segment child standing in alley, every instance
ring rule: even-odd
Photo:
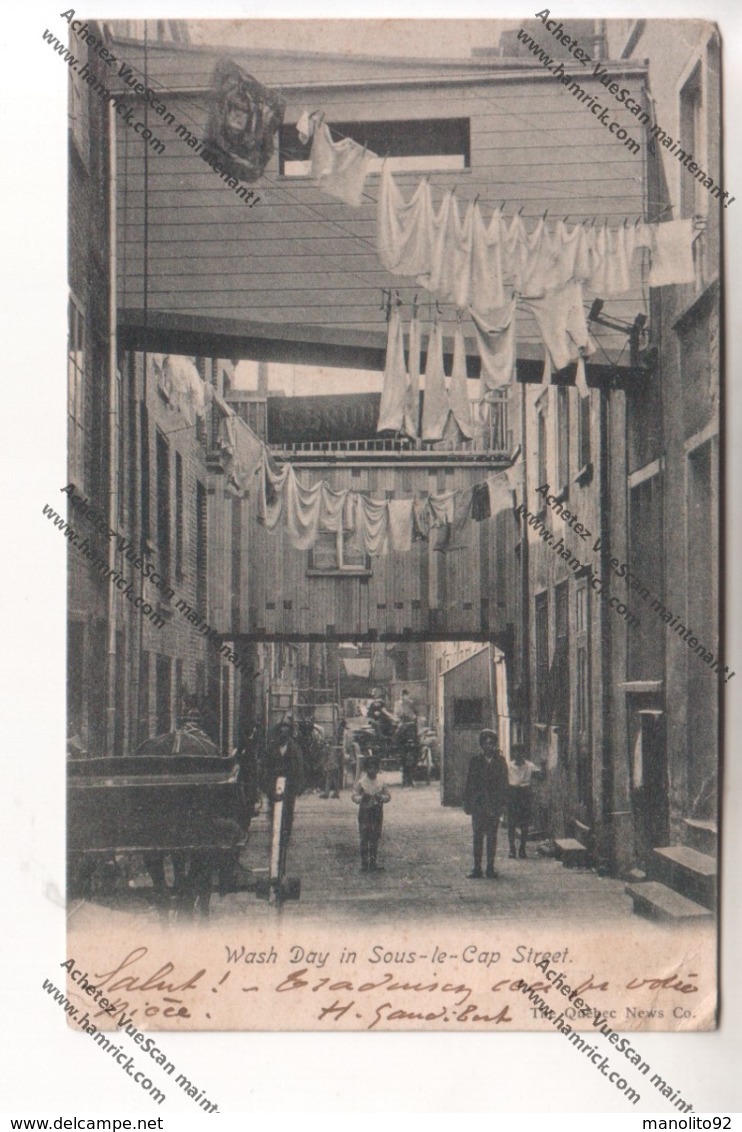
[[[384,867],[377,864],[377,857],[383,822],[383,806],[390,801],[390,794],[384,781],[378,777],[379,763],[375,756],[369,755],[364,759],[363,770],[354,787],[352,799],[359,807],[359,826],[361,861],[361,872],[379,871]]]

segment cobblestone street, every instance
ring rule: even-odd
[[[357,809],[351,802],[349,788],[343,791],[339,800],[306,795],[298,799],[287,874],[301,878],[301,898],[284,904],[284,917],[327,917],[335,922],[360,921],[397,923],[405,919],[491,919],[526,922],[564,920],[587,924],[600,920],[632,920],[633,928],[652,927],[631,914],[631,903],[620,880],[600,877],[590,870],[565,869],[559,861],[540,857],[530,842],[527,860],[509,860],[506,830],[500,829],[496,865],[500,875],[496,880],[469,880],[466,875],[471,869],[471,823],[461,809],[440,806],[438,783],[402,790],[398,775],[386,775],[391,788],[391,801],[385,808],[385,822],[379,859],[384,872],[361,874],[358,844]],[[212,898],[211,918],[276,914],[269,904],[250,892]],[[249,843],[241,863],[255,875],[266,876],[269,853],[269,822],[263,813],[253,821]]]

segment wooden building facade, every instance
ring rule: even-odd
[[[412,543],[412,550],[365,558],[353,547],[351,535],[321,535],[312,551],[294,550],[282,528],[270,531],[260,525],[253,505],[243,532],[248,564],[238,623],[227,619],[223,630],[248,639],[330,639],[356,641],[423,639],[496,639],[504,644],[515,631],[508,617],[514,583],[511,516],[503,514],[480,522],[468,521],[449,549],[437,549],[435,530],[427,542]],[[428,458],[425,465],[400,469],[400,457],[393,461],[362,462],[344,461],[340,464],[303,466],[299,459],[293,461],[300,481],[308,486],[323,479],[334,489],[366,492],[374,498],[422,498],[428,493],[463,490],[486,479],[486,464],[437,466]]]
[[[510,714],[534,756],[547,768],[550,834],[580,833],[597,860],[619,870],[644,856],[654,840],[677,833],[688,822],[710,822],[715,811],[718,676],[704,669],[677,634],[658,626],[610,564],[632,561],[648,588],[718,653],[715,585],[719,442],[718,206],[647,144],[646,126],[621,103],[610,114],[633,146],[613,136],[589,109],[589,99],[606,99],[606,86],[587,68],[578,99],[532,56],[478,51],[470,59],[372,59],[359,55],[230,49],[230,57],[286,100],[284,123],[264,175],[241,195],[199,155],[211,99],[211,77],[220,52],[214,48],[120,37],[111,43],[131,82],[92,58],[90,71],[118,89],[148,140],[118,113],[100,119],[100,136],[74,165],[72,284],[82,321],[74,316],[70,351],[71,389],[89,387],[96,373],[109,367],[81,419],[71,399],[71,437],[89,431],[87,465],[70,477],[84,490],[100,491],[92,477],[94,449],[120,523],[155,558],[183,544],[178,590],[223,642],[257,669],[259,641],[281,646],[306,641],[492,641],[505,653]],[[268,532],[257,521],[253,486],[245,498],[235,498],[223,477],[217,438],[218,417],[248,402],[238,389],[228,405],[218,364],[202,368],[216,395],[202,424],[178,424],[154,374],[157,354],[382,370],[387,337],[381,290],[399,290],[406,326],[416,294],[423,323],[423,357],[435,308],[415,279],[390,275],[381,265],[375,242],[379,162],[368,177],[358,209],[326,195],[308,175],[306,151],[294,128],[304,108],[320,108],[338,134],[352,137],[386,160],[406,197],[428,175],[435,204],[454,186],[461,208],[477,198],[486,220],[501,207],[507,219],[520,211],[528,232],[542,220],[633,222],[704,214],[696,283],[649,294],[645,265],[635,256],[629,289],[604,307],[610,318],[591,326],[598,348],[586,367],[589,390],[580,392],[570,378],[540,385],[543,346],[530,316],[517,312],[517,381],[503,401],[498,444],[449,451],[419,445],[375,447],[375,436],[364,436],[354,450],[333,446],[331,434],[313,441],[282,434],[272,455],[292,463],[306,485],[322,479],[382,499],[466,489],[520,458],[514,510],[468,525],[462,545],[444,551],[415,543],[411,551],[362,561],[346,537],[323,537],[312,551],[294,550],[280,531]],[[181,689],[202,691],[214,705],[223,742],[230,743],[245,722],[243,673],[166,608],[164,629],[134,624],[129,610],[112,622],[103,587],[73,566],[70,599],[71,621],[81,623],[88,598],[95,614],[89,626],[72,625],[72,666],[88,675],[105,655],[126,674],[115,711],[109,695],[106,710],[129,721],[115,738],[116,750],[176,717]],[[661,115],[717,169],[718,43],[699,25],[698,44],[678,52]],[[652,34],[638,25],[628,27],[602,63],[607,80],[629,88],[646,119],[654,121],[644,55],[652,53]],[[113,147],[116,246],[107,266],[88,263],[92,227],[110,220],[108,205],[90,199],[85,162]],[[657,347],[656,371],[631,359],[627,330],[640,314],[650,318],[642,349]],[[74,369],[81,352],[76,334],[86,320],[95,325],[101,361],[85,362],[84,383]],[[666,798],[662,831],[646,823],[648,789]],[[457,313],[450,304],[440,304],[448,366]],[[469,377],[480,373],[472,325],[463,313]],[[90,732],[96,705],[74,701],[74,717]],[[250,404],[259,431],[269,426],[269,400]],[[110,287],[110,315],[90,307]]]
[[[187,315],[232,328],[234,335],[263,330],[269,342],[254,347],[276,355],[279,343],[291,342],[286,358],[314,361],[308,349],[319,342],[330,365],[334,349],[344,349],[345,364],[368,365],[364,351],[384,349],[385,317],[379,301],[381,288],[399,289],[406,304],[422,289],[415,280],[391,275],[382,267],[375,245],[380,160],[367,179],[361,207],[354,208],[324,193],[310,177],[294,125],[306,107],[324,110],[326,123],[386,157],[406,197],[424,174],[430,178],[435,204],[453,187],[461,207],[478,198],[486,221],[497,207],[509,218],[519,211],[529,231],[544,214],[549,220],[633,222],[643,215],[643,156],[615,139],[590,110],[535,61],[489,55],[468,60],[376,59],[282,51],[229,50],[231,59],[287,100],[284,122],[274,154],[248,203],[200,158],[197,142],[204,137],[210,99],[210,80],[219,53],[214,48],[118,42],[117,54],[155,94],[150,101],[123,84],[127,99],[157,138],[146,147],[132,129],[117,129],[118,203],[118,304],[126,321],[144,310],[168,314],[171,325],[187,326]],[[645,67],[637,62],[604,62],[609,79],[630,84],[638,100],[644,100]],[[543,350],[531,317],[518,313],[518,358],[540,358]],[[632,319],[641,301],[641,276],[637,265],[630,290],[611,304],[614,315]],[[635,116],[618,105],[611,115],[634,143],[643,135]],[[587,97],[599,97],[605,89],[590,72],[578,77]],[[609,355],[625,345],[621,335],[605,330],[600,342]],[[472,327],[466,320],[471,372],[479,372]],[[454,309],[442,304],[448,344],[454,328]]]

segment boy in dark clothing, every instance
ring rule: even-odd
[[[282,796],[283,806],[280,845],[280,865],[279,874],[283,876],[288,846],[292,830],[296,797],[301,794],[304,788],[304,775],[302,754],[298,745],[292,737],[292,727],[289,721],[283,720],[277,727],[274,737],[268,747],[265,772],[265,789],[272,806],[279,798],[277,787],[279,778],[285,780]]]
[[[481,753],[475,754],[470,761],[464,797],[464,811],[472,818],[474,866],[469,878],[482,878],[482,857],[486,842],[486,877],[493,879],[498,875],[494,867],[498,822],[507,802],[508,780],[507,763],[498,748],[497,733],[486,728],[480,734]]]

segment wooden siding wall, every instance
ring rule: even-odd
[[[223,631],[262,639],[336,636],[351,639],[398,638],[410,634],[423,637],[427,634],[470,639],[491,634],[501,640],[506,632],[513,585],[512,522],[508,514],[467,525],[463,539],[467,548],[441,554],[426,543],[414,544],[411,551],[371,559],[371,576],[309,576],[309,552],[293,549],[281,527],[269,532],[257,523],[253,506],[243,527],[246,550],[239,623],[228,620],[218,626]],[[301,469],[299,477],[307,485],[323,477],[335,489],[349,488],[370,493],[375,497],[411,498],[417,493],[463,489],[483,480],[487,473],[484,469],[462,468],[436,471],[361,468]]]
[[[463,802],[469,764],[472,756],[480,751],[479,736],[481,728],[496,725],[493,713],[495,706],[492,701],[494,682],[490,680],[491,650],[486,650],[467,659],[444,674],[443,679],[445,711],[445,727],[443,739],[442,772],[442,801],[443,805],[460,806]],[[459,726],[454,724],[455,711],[454,704],[456,699],[481,699],[483,710],[481,726]]]
[[[167,146],[164,154],[147,149],[145,185],[145,144],[129,125],[117,121],[118,153],[119,307],[139,310],[144,306],[146,261],[148,309],[219,317],[385,331],[379,288],[400,286],[407,302],[420,287],[413,280],[391,276],[382,268],[374,245],[379,175],[369,176],[363,205],[356,210],[322,193],[309,179],[279,177],[277,152],[254,188],[260,200],[249,208],[151,108],[146,123]],[[282,87],[288,100],[285,122],[296,122],[304,106],[322,107],[328,120],[471,118],[471,169],[430,174],[435,202],[454,185],[461,207],[479,195],[485,220],[504,201],[507,218],[520,209],[529,231],[547,208],[551,223],[568,215],[571,223],[594,217],[617,225],[643,214],[643,130],[632,116],[586,75],[577,76],[585,89],[602,97],[611,114],[642,146],[635,156],[538,63],[518,65],[519,78],[512,77],[512,62],[494,79],[473,65],[369,63],[308,57],[304,60],[236,51],[233,56],[262,82]],[[170,113],[193,134],[203,137],[208,99],[206,90],[216,55],[209,50],[157,48],[147,52],[148,83],[161,93]],[[608,301],[611,315],[631,321],[644,306],[638,266],[628,295]],[[519,354],[538,357],[541,350],[532,321],[519,313]],[[641,100],[644,75],[635,65],[627,78],[621,65],[608,64]],[[121,44],[117,56],[144,71],[141,45]],[[601,329],[601,344],[610,350],[625,347],[625,336]],[[396,174],[405,194],[410,194],[422,173]],[[401,84],[420,75],[428,76],[423,85]],[[451,333],[454,309],[444,307]],[[456,72],[477,82],[450,80]],[[359,87],[366,76],[380,85]],[[134,99],[137,112],[144,117],[143,103]],[[296,89],[304,81],[313,89]]]

